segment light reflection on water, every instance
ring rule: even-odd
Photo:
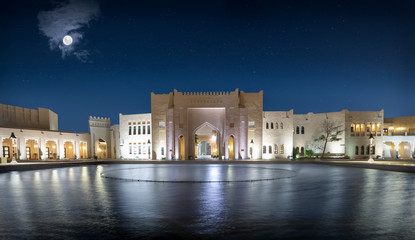
[[[410,239],[415,233],[413,226],[415,218],[415,174],[365,169],[339,168],[321,165],[303,164],[281,164],[275,165],[251,164],[245,169],[225,165],[182,165],[185,168],[189,166],[188,173],[176,165],[149,165],[109,165],[76,167],[0,174],[0,236],[7,238],[138,238],[142,237],[151,238],[245,238],[258,239],[293,238],[389,239],[393,238]],[[134,182],[117,181],[100,177],[102,172],[139,167],[141,176],[163,178],[176,178],[180,175],[187,174],[186,179],[197,176],[212,179],[261,178],[261,169],[270,168],[281,168],[296,171],[296,177],[270,181],[255,182],[203,183],[198,184],[184,183]],[[249,176],[234,176],[238,174],[245,174]]]

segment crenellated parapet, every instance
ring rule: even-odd
[[[89,119],[89,126],[92,127],[104,127],[109,128],[110,126],[110,118],[102,117],[90,116]]]

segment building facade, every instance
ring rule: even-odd
[[[90,141],[88,133],[76,133],[58,130],[58,115],[50,110],[43,108],[38,108],[37,110],[1,104],[0,105],[1,111],[0,120],[0,157],[5,158],[9,163],[12,159],[21,160],[73,159],[86,159],[91,156],[90,149]]]
[[[337,141],[327,143],[325,153],[331,157],[348,157],[354,159],[368,159],[369,155],[387,158],[412,158],[415,154],[415,117],[384,118],[384,111],[355,111],[343,110],[338,112],[295,114],[294,110],[280,111],[263,111],[263,92],[249,93],[237,90],[229,92],[180,92],[176,90],[167,94],[159,94],[151,93],[151,113],[137,114],[119,114],[119,124],[112,125],[109,118],[89,116],[89,133],[73,133],[58,130],[58,115],[49,109],[41,108],[35,110],[0,104],[0,155],[11,161],[12,157],[22,160],[39,159],[82,159],[87,158],[146,159],[174,160],[211,158],[228,160],[239,159],[262,159],[289,158],[295,155],[306,156],[310,153],[322,154],[323,142],[316,141],[324,132],[325,125],[330,124],[338,128]],[[373,138],[373,144],[369,145],[369,138]]]
[[[120,114],[119,135],[119,144],[114,147],[119,154],[111,157],[130,159],[161,159],[172,160],[204,158],[233,159],[260,159],[291,158],[297,148],[299,156],[305,156],[308,150],[318,154],[322,152],[321,142],[314,141],[323,134],[323,122],[331,122],[340,128],[339,141],[329,142],[326,148],[326,155],[333,157],[349,157],[355,159],[366,159],[371,155],[379,157],[386,156],[394,158],[399,154],[391,155],[385,154],[385,146],[384,139],[390,139],[389,135],[384,136],[384,111],[355,111],[343,110],[338,112],[320,113],[294,114],[294,110],[282,111],[263,111],[263,92],[249,93],[237,90],[229,92],[180,92],[176,90],[167,94],[159,94],[151,93],[151,113],[126,115]],[[415,151],[413,140],[409,140],[409,144],[403,148],[408,149],[404,156],[408,157]],[[374,138],[372,148],[368,145],[370,136]],[[414,123],[415,119],[409,119],[408,122]],[[107,125],[108,132],[111,126]],[[413,130],[412,124],[409,128]]]

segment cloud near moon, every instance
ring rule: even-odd
[[[39,29],[49,40],[49,45],[51,50],[60,49],[63,58],[73,55],[83,62],[87,61],[90,54],[88,50],[84,49],[82,50],[78,48],[80,40],[83,39],[84,35],[83,31],[84,27],[88,26],[90,22],[98,17],[100,13],[100,9],[98,3],[93,0],[71,0],[54,4],[54,8],[49,11],[40,11],[38,15]],[[63,44],[62,40],[65,35],[70,35],[73,41],[72,44],[68,45]]]

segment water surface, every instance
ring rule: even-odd
[[[32,239],[36,238],[97,239],[126,238],[169,239],[173,238],[192,239],[196,238],[219,239],[293,239],[297,238],[310,239],[411,239],[415,234],[415,174],[366,169],[342,168],[322,165],[306,164],[251,164],[247,165],[199,164],[155,164],[129,165],[123,164],[74,167],[45,170],[5,173],[0,175],[0,237],[6,238]],[[143,182],[136,179],[163,179],[164,182]],[[102,172],[113,177],[107,178],[101,177]],[[245,179],[256,179],[261,181],[238,181]],[[212,178],[220,181],[207,182]]]

